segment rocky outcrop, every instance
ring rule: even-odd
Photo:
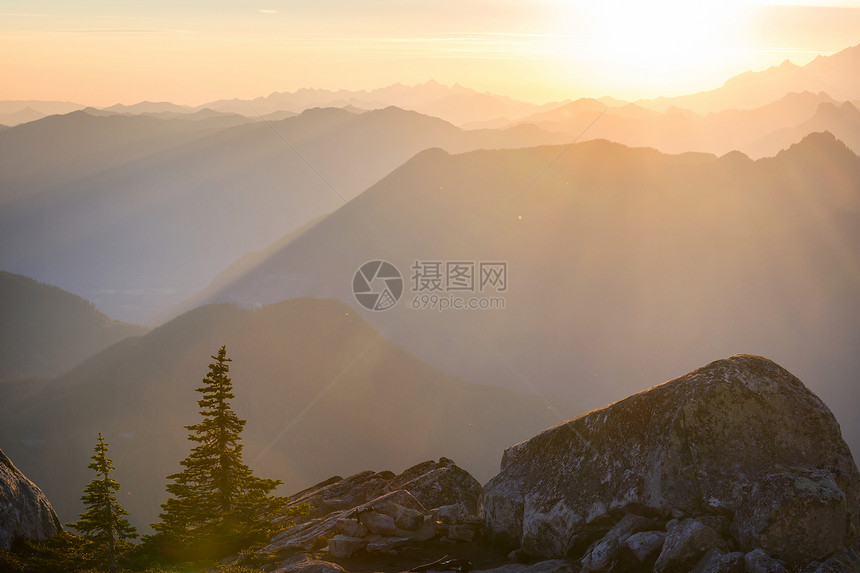
[[[591,571],[730,571],[785,567],[798,569],[827,562],[836,551],[857,545],[860,522],[860,475],[835,419],[825,404],[789,372],[762,356],[738,355],[708,365],[693,372],[547,430],[505,451],[500,473],[484,487],[485,534],[497,544],[537,558],[572,558]],[[649,519],[652,527],[641,527]]]
[[[22,474],[4,453],[0,450],[0,550],[8,550],[14,540],[19,537],[34,540],[42,540],[52,537],[62,530],[62,526],[50,503],[40,489]]]
[[[482,494],[481,484],[446,457],[437,462],[429,461],[416,465],[400,474],[366,471],[347,478],[334,477],[290,497],[290,507],[304,506],[308,512],[296,520],[296,525],[276,535],[260,553],[288,556],[276,569],[287,573],[308,567],[340,566],[316,559],[321,549],[333,560],[348,559],[356,554],[391,554],[411,545],[420,544],[435,538],[452,543],[475,541],[484,524],[478,515]],[[296,555],[312,555],[308,559]]]

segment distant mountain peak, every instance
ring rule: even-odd
[[[839,156],[858,159],[857,155],[844,143],[836,137],[829,131],[822,131],[808,134],[803,139],[777,154],[776,158],[791,158],[797,156],[807,156],[809,157],[822,154],[826,154],[835,157]]]
[[[775,68],[784,69],[798,68],[801,66],[798,66],[790,61],[790,59],[785,59],[782,63],[777,66],[774,66]]]

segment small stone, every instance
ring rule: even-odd
[[[786,567],[779,561],[770,556],[760,548],[758,548],[744,555],[744,559],[747,573],[788,573]]]
[[[745,573],[744,554],[740,552],[724,553],[718,549],[712,549],[701,559],[691,573]]]
[[[625,540],[625,544],[637,560],[643,564],[652,562],[658,557],[665,541],[666,534],[661,531],[644,531],[633,534]]]
[[[398,505],[395,509],[395,513],[394,518],[396,526],[404,530],[408,530],[413,531],[419,529],[422,525],[424,521],[424,513]]]
[[[695,518],[696,520],[713,529],[723,537],[728,539],[731,535],[730,528],[732,521],[729,517],[722,515],[703,514]]]
[[[448,537],[454,540],[468,542],[473,542],[475,534],[474,530],[468,529],[460,525],[451,525],[448,529]]]
[[[595,544],[591,548],[582,560],[583,571],[603,571],[609,568],[611,564],[619,560],[620,554],[626,547],[623,542],[631,535],[654,526],[653,520],[634,514],[626,514]]]
[[[447,524],[457,524],[460,520],[462,508],[459,503],[436,508],[433,512],[437,521],[440,521]]]
[[[374,511],[367,511],[361,513],[359,517],[362,524],[364,524],[370,532],[376,533],[385,536],[394,536],[399,535],[400,531],[395,522],[394,518]]]
[[[436,536],[437,532],[436,527],[436,523],[432,516],[428,515],[423,518],[422,526],[410,536],[413,541],[421,542],[425,542]]]
[[[350,537],[343,535],[337,535],[328,541],[328,551],[331,556],[338,558],[348,558],[365,546],[365,540],[358,538]]]
[[[338,532],[346,536],[356,538],[362,538],[368,535],[369,530],[365,525],[353,519],[345,518],[341,518],[336,521],[335,526]]]
[[[685,573],[691,570],[710,549],[715,548],[722,550],[727,550],[727,545],[724,539],[715,531],[711,528],[694,519],[687,518],[679,521],[673,520],[667,523],[666,539],[661,552],[654,566],[655,573]]]
[[[407,537],[383,537],[381,540],[367,544],[366,548],[368,552],[387,552],[398,549],[406,545],[411,540]]]

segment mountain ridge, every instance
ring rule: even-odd
[[[234,410],[248,421],[243,437],[246,461],[263,474],[276,475],[285,482],[284,491],[296,491],[341,472],[361,471],[368,467],[403,467],[447,453],[459,457],[459,464],[484,480],[495,472],[501,450],[559,419],[537,398],[502,389],[480,386],[443,374],[380,335],[348,306],[333,300],[301,298],[253,310],[243,310],[229,304],[199,307],[140,337],[125,339],[57,378],[20,391],[19,385],[0,385],[0,431],[5,436],[4,449],[43,488],[64,520],[78,512],[80,491],[87,480],[86,463],[96,431],[107,435],[127,500],[122,501],[139,525],[154,520],[164,495],[165,476],[176,470],[189,445],[181,428],[195,420],[196,402],[194,389],[205,374],[210,355],[222,344],[227,345],[235,394]],[[559,402],[555,407],[573,413]]]
[[[851,292],[860,286],[860,273],[845,273],[860,252],[860,235],[854,230],[860,208],[860,158],[829,133],[810,136],[775,157],[752,160],[736,151],[719,157],[698,152],[674,155],[602,141],[514,150],[476,151],[454,155],[438,150],[425,150],[339,210],[262,256],[256,267],[237,276],[222,277],[222,290],[206,290],[193,303],[232,302],[250,307],[309,294],[334,298],[352,305],[383,334],[444,371],[471,381],[517,388],[522,383],[513,372],[527,373],[544,395],[575,398],[584,407],[595,407],[629,393],[617,380],[668,379],[672,371],[686,371],[715,354],[730,355],[742,347],[775,357],[800,373],[826,372],[827,388],[815,389],[838,408],[856,398],[849,382],[856,359],[850,349],[860,323],[860,306]],[[355,303],[350,287],[354,271],[366,261],[384,258],[399,268],[408,289],[414,260],[506,261],[511,275],[504,311],[429,313],[410,309],[415,293],[407,290],[396,307],[383,313],[365,313]],[[843,412],[847,438],[854,448],[860,447],[860,426]],[[816,334],[804,342],[788,335],[799,330]],[[775,306],[797,310],[786,315],[768,311]],[[546,329],[556,333],[552,340],[538,343]],[[616,359],[618,347],[630,354],[624,362]],[[833,336],[836,340],[828,346],[815,341]]]
[[[97,311],[92,303],[57,287],[41,283],[23,276],[0,271],[0,314],[3,318],[0,328],[0,382],[21,379],[45,378],[61,374],[121,339],[147,332],[147,327],[116,321]]]

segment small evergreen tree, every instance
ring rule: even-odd
[[[161,522],[153,524],[158,550],[164,556],[179,560],[204,561],[227,555],[255,541],[263,541],[272,529],[264,514],[284,505],[286,499],[269,495],[281,482],[255,477],[252,471],[242,460],[242,445],[240,435],[246,422],[233,412],[229,401],[234,398],[226,348],[222,345],[209,367],[209,371],[197,391],[204,395],[198,402],[202,421],[185,427],[190,431],[189,440],[196,443],[187,458],[181,462],[183,470],[167,477],[173,481],[165,487],[171,496],[162,507]]]
[[[125,517],[129,514],[120,504],[115,495],[122,486],[109,475],[115,468],[112,461],[108,456],[108,444],[99,432],[92,459],[88,467],[96,472],[97,477],[86,486],[82,497],[86,510],[79,515],[78,521],[66,525],[82,533],[83,537],[94,544],[97,558],[106,562],[112,570],[116,569],[117,546],[119,542],[138,537],[136,531]]]

